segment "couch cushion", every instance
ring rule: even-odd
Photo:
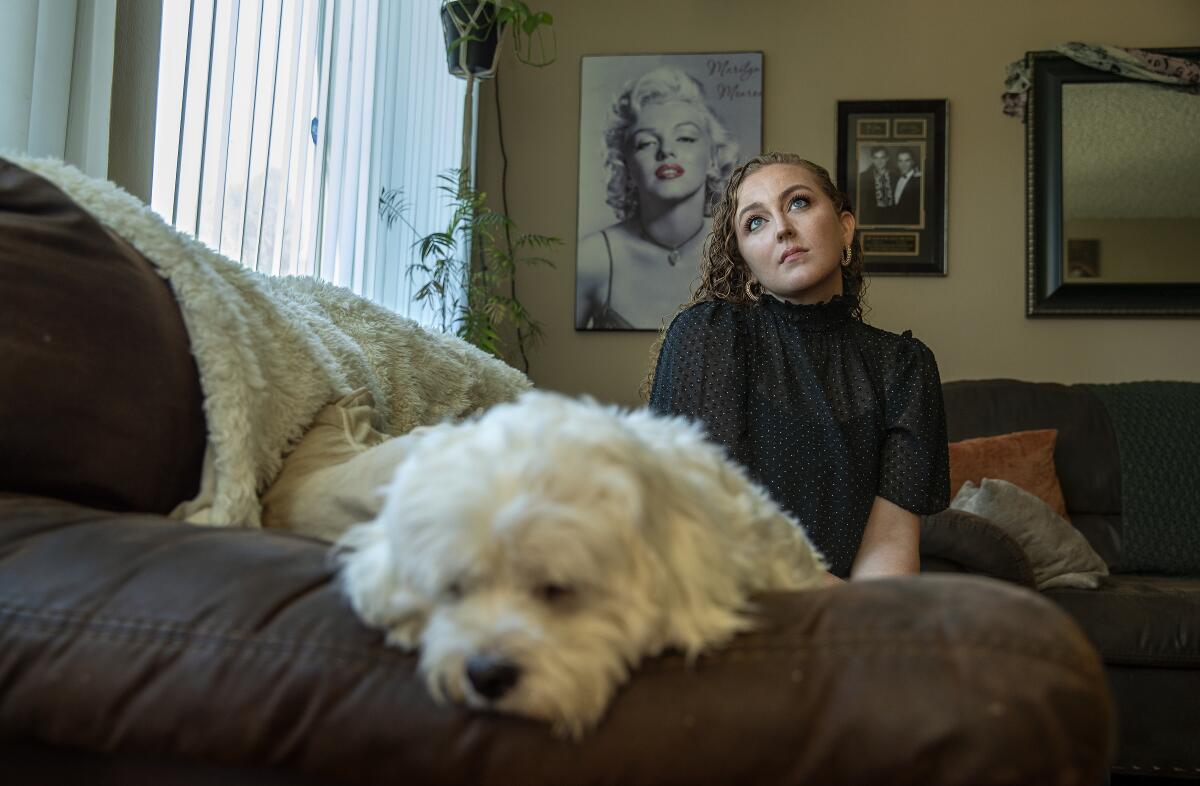
[[[205,444],[201,391],[184,324],[170,289],[142,255],[107,230],[49,182],[0,158],[0,355],[0,490],[35,493],[113,510],[167,512],[197,492]]]
[[[1116,575],[1103,579],[1100,590],[1053,589],[1043,593],[1075,617],[1108,664],[1175,668],[1200,668],[1200,578],[1188,578],[1133,575]]]

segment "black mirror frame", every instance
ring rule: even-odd
[[[1100,83],[1137,81],[1084,66],[1055,51],[1026,52],[1031,78],[1026,119],[1026,317],[1114,316],[1155,317],[1200,316],[1200,283],[1106,284],[1071,283],[1064,280],[1062,252],[1062,86],[1066,83]],[[1200,60],[1200,48],[1153,49],[1152,51]]]

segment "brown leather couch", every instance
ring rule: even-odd
[[[601,727],[578,743],[555,739],[544,725],[436,705],[414,673],[415,658],[384,646],[379,635],[360,624],[335,588],[323,543],[261,530],[191,527],[163,516],[197,489],[204,439],[202,397],[185,330],[169,289],[142,257],[38,177],[0,161],[0,783],[537,784],[1010,784],[1102,782],[1112,750],[1112,712],[1100,662],[1075,624],[1052,603],[1023,588],[985,578],[948,576],[885,580],[820,591],[763,596],[760,628],[691,665],[675,654],[649,660],[618,695]]]
[[[997,379],[946,383],[943,387],[950,441],[1035,429],[1058,429],[1055,464],[1071,521],[1108,565],[1111,573],[1097,590],[1050,589],[1043,595],[1068,612],[1081,626],[1103,658],[1117,710],[1118,743],[1112,772],[1136,777],[1200,779],[1200,576],[1151,574],[1126,568],[1123,564],[1122,460],[1111,414],[1089,386]],[[951,509],[926,520],[923,535],[923,567],[983,573],[1033,587],[1032,573],[1021,550],[984,519]],[[1173,494],[1170,478],[1163,476],[1161,494]],[[1138,395],[1155,396],[1154,385],[1143,385]],[[1200,385],[1190,385],[1197,402],[1200,408]],[[1195,440],[1198,435],[1179,433],[1180,440]]]

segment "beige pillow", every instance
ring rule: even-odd
[[[1038,497],[1008,481],[985,478],[979,486],[967,480],[951,503],[950,508],[973,513],[989,520],[1011,537],[1024,549],[1033,569],[1035,582],[1039,590],[1057,587],[1098,588],[1101,577],[1108,575],[1107,565],[1091,547],[1084,536]]]
[[[374,518],[382,501],[380,490],[402,458],[405,441],[401,438],[391,439],[374,428],[374,399],[364,387],[321,410],[297,446],[285,459],[281,472],[262,497],[264,527],[291,531],[329,541],[336,540],[350,525]]]

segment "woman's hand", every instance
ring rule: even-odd
[[[877,495],[874,501],[859,549],[851,570],[851,578],[856,579],[917,574],[920,568],[919,551],[920,528],[918,516]]]

